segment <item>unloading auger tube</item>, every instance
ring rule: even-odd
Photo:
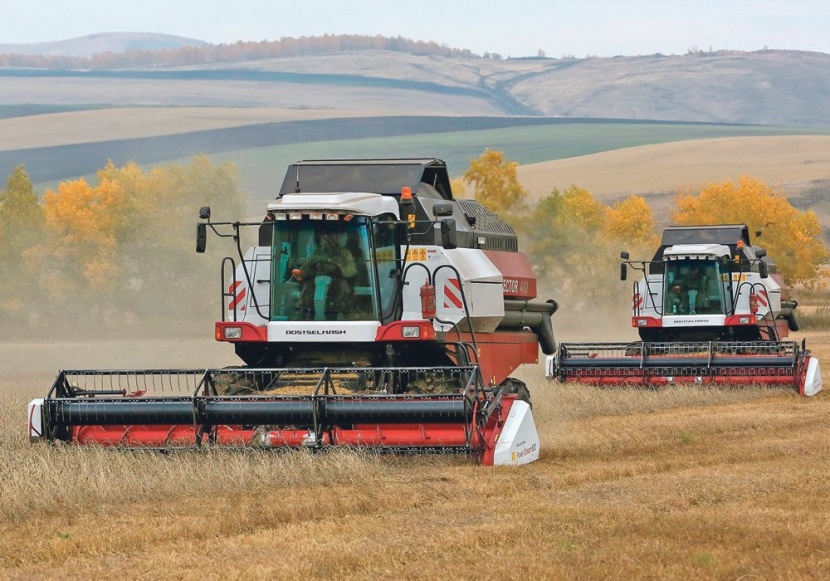
[[[498,389],[482,388],[477,366],[445,368],[378,368],[158,370],[61,370],[47,396],[29,403],[28,428],[31,441],[148,449],[194,449],[212,447],[326,450],[340,445],[381,452],[469,454],[485,465],[525,464],[539,458],[539,441],[528,403]],[[388,395],[383,390],[394,374],[396,381],[416,382],[422,377],[443,377],[459,386],[457,393]],[[289,393],[299,385],[314,386],[303,394]]]
[[[804,345],[793,341],[741,342],[704,342],[564,343],[560,344],[557,353],[546,360],[546,377],[562,382],[572,381],[592,385],[629,385],[660,386],[685,383],[689,384],[735,386],[740,385],[770,385],[793,386],[801,395],[812,396],[819,392],[822,386],[821,374],[818,361]]]

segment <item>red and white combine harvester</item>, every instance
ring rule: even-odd
[[[29,405],[29,429],[32,440],[113,446],[168,448],[214,445],[322,449],[345,445],[392,452],[466,453],[486,464],[524,464],[539,458],[539,441],[525,384],[509,376],[519,365],[537,362],[539,346],[548,354],[556,351],[551,322],[556,303],[536,301],[536,280],[527,256],[519,252],[514,230],[478,202],[454,199],[445,162],[435,159],[302,161],[290,166],[277,198],[268,205],[265,220],[255,223],[211,222],[209,208],[203,208],[197,230],[197,251],[204,252],[208,231],[233,242],[238,256],[222,261],[223,319],[215,324],[216,340],[232,344],[245,367],[201,370],[62,370],[47,396]],[[240,242],[246,229],[257,242],[245,252]]]
[[[674,383],[737,385],[791,385],[803,395],[816,395],[822,386],[819,363],[803,345],[786,339],[790,331],[799,330],[794,311],[798,303],[789,299],[787,287],[762,248],[751,245],[747,225],[718,225],[714,226],[671,226],[664,231],[660,247],[651,261],[630,262],[628,253],[622,252],[621,279],[626,280],[629,267],[642,271],[642,277],[634,284],[632,325],[638,330],[641,341],[622,343],[564,343],[546,360],[547,378],[603,385],[626,384],[662,385]]]

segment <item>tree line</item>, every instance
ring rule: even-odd
[[[241,217],[244,201],[233,164],[214,165],[206,155],[199,155],[187,165],[173,164],[146,170],[131,162],[119,168],[110,162],[97,173],[92,184],[84,179],[66,181],[38,196],[23,166],[14,169],[0,195],[0,323],[9,329],[86,330],[151,324],[186,329],[188,324],[209,325],[208,314],[218,310],[217,301],[222,288],[219,270],[221,245],[211,245],[207,257],[194,253],[196,208],[211,205],[217,216]],[[502,152],[487,149],[452,186],[457,197],[473,196],[509,222],[519,235],[521,248],[529,254],[542,287],[570,310],[627,303],[629,297],[616,282],[620,250],[628,250],[634,258],[650,259],[659,244],[660,234],[652,210],[644,198],[634,194],[611,205],[601,203],[587,190],[576,185],[554,190],[532,204],[517,177],[518,163],[505,159]],[[712,183],[698,192],[680,188],[669,220],[680,225],[742,223],[764,235],[757,243],[764,245],[787,284],[814,288],[821,285],[821,267],[830,257],[816,213],[797,210],[780,194],[756,179],[745,176],[737,182]]]
[[[87,57],[45,55],[0,54],[0,68],[27,68],[61,70],[101,70],[200,65],[237,62],[282,57],[325,55],[358,50],[385,50],[420,55],[434,55],[470,58],[478,56],[468,50],[452,48],[432,41],[417,41],[406,38],[362,35],[329,34],[321,36],[299,37],[284,37],[276,41],[240,42],[228,44],[192,46],[173,49],[143,50],[129,50],[122,53],[106,52]],[[497,55],[487,55],[493,58],[501,58]]]
[[[110,162],[98,172],[92,184],[83,179],[61,182],[55,190],[47,189],[40,200],[23,165],[15,168],[0,195],[0,322],[5,328],[91,331],[137,323],[166,320],[171,325],[204,319],[205,313],[215,308],[221,287],[217,263],[194,253],[196,212],[201,205],[211,205],[224,215],[241,216],[242,196],[233,164],[214,165],[207,156],[199,155],[188,165],[173,164],[145,171],[133,162],[118,168]]]
[[[613,282],[618,269],[620,252],[625,249],[635,259],[650,260],[659,245],[661,235],[651,207],[642,196],[632,195],[611,205],[602,204],[586,189],[573,185],[562,190],[556,189],[532,204],[527,201],[528,192],[518,181],[516,162],[506,160],[502,152],[488,149],[477,159],[472,160],[464,176],[453,181],[453,190],[463,195],[470,189],[476,198],[506,219],[515,229],[536,270],[541,284],[556,294],[557,300],[573,308],[590,307],[629,299]],[[744,176],[736,183],[730,180],[708,184],[699,191],[681,187],[677,192],[668,221],[676,225],[746,224],[751,232],[763,234],[752,243],[763,246],[788,285],[799,285],[810,289],[822,286],[821,268],[830,257],[818,217],[813,210],[800,211],[793,207],[784,195],[751,176]]]

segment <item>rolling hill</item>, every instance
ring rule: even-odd
[[[150,51],[165,49],[170,50],[183,47],[204,46],[209,43],[199,40],[164,34],[123,32],[121,33],[105,33],[89,35],[71,39],[49,42],[22,44],[0,44],[0,53],[10,53],[26,55],[65,56],[87,57],[97,54],[110,52],[115,53],[123,53],[131,50]]]
[[[814,155],[779,137],[830,135],[830,55],[791,51],[719,52],[584,59],[496,59],[401,50],[374,49],[253,59],[243,55],[237,60],[197,65],[110,69],[0,68],[0,174],[7,175],[22,162],[40,188],[63,179],[89,175],[110,159],[119,164],[132,160],[146,165],[181,160],[202,152],[239,165],[243,184],[253,201],[266,198],[288,162],[299,158],[324,157],[432,155],[446,159],[457,175],[486,147],[503,150],[508,157],[519,162],[535,196],[576,182],[609,199],[633,193],[650,194],[655,201],[679,186],[764,170],[762,177],[808,204],[820,205],[830,173],[823,161],[826,141],[813,142]],[[132,42],[159,40],[158,35],[105,35],[85,40],[88,50],[104,36],[111,46],[133,47]],[[722,146],[700,141],[729,138],[749,139]]]

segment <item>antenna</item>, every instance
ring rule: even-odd
[[[296,164],[296,178],[295,193],[301,193],[300,182],[300,163]]]

